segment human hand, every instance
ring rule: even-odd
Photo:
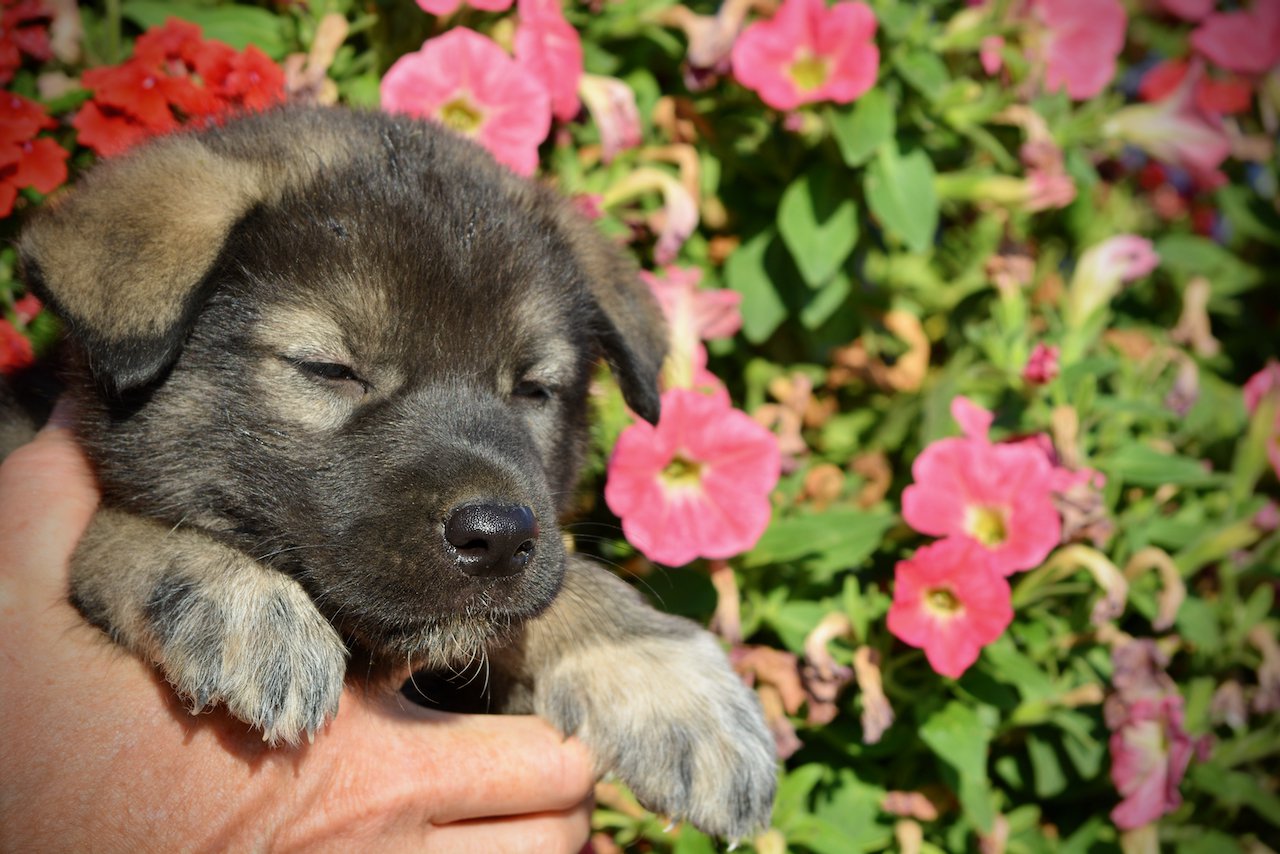
[[[68,560],[98,501],[91,468],[65,428],[47,426],[33,442],[13,453],[0,467],[0,733],[0,768],[0,850],[242,850],[341,849],[459,851],[578,851],[588,838],[593,778],[590,758],[578,740],[565,739],[536,717],[452,715],[421,709],[394,695],[378,697],[347,689],[337,718],[310,744],[295,749],[269,748],[246,725],[220,712],[192,717],[154,669],[109,642],[67,603]]]

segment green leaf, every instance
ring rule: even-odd
[[[717,848],[715,841],[687,823],[680,828],[679,834],[672,848],[672,854],[716,854]]]
[[[897,62],[897,70],[910,85],[931,101],[936,101],[942,96],[950,82],[950,75],[944,62],[936,53],[928,50],[913,50]]]
[[[939,214],[938,201],[934,185],[935,170],[929,156],[922,150],[918,149],[905,156],[900,155],[895,145],[891,143],[882,146],[876,159],[872,161],[866,173],[864,185],[868,204],[885,229],[901,240],[914,252],[923,252],[931,246],[938,223]]]
[[[802,325],[809,330],[814,330],[822,326],[842,306],[853,289],[849,276],[842,271],[837,271],[836,275],[818,290],[800,311],[799,318]]]
[[[828,109],[827,116],[833,135],[845,163],[851,167],[859,167],[868,161],[881,145],[893,139],[896,127],[893,98],[884,88],[873,88],[859,99],[854,105]]]
[[[1062,769],[1056,746],[1051,742],[1033,733],[1028,734],[1026,744],[1029,759],[1033,770],[1034,780],[1034,788],[1036,796],[1043,799],[1053,797],[1065,790],[1068,780]]]
[[[1199,460],[1183,456],[1163,453],[1143,444],[1131,442],[1098,462],[1108,477],[1116,478],[1128,484],[1141,487],[1157,487],[1168,484],[1182,486],[1210,486],[1220,482],[1223,477],[1205,469]]]
[[[856,244],[858,234],[857,211],[851,192],[851,186],[845,174],[826,166],[819,166],[805,173],[791,183],[782,194],[777,214],[778,229],[806,283],[813,288],[820,287],[836,273]]]
[[[1212,283],[1211,309],[1220,308],[1222,299],[1253,288],[1264,280],[1260,271],[1240,260],[1234,253],[1209,239],[1187,234],[1171,234],[1158,240],[1154,246],[1160,259],[1160,268],[1182,283],[1194,276],[1205,276]]]
[[[890,514],[869,512],[855,509],[833,509],[821,514],[775,518],[751,552],[746,555],[743,562],[747,567],[789,562],[811,555],[820,555],[836,552],[851,565],[855,565],[871,555],[879,545],[885,532],[895,523],[896,517]]]
[[[276,61],[282,59],[289,50],[284,28],[286,19],[265,9],[239,5],[207,6],[168,2],[168,0],[128,0],[121,7],[122,15],[143,29],[162,25],[171,16],[199,25],[205,37],[223,42],[239,51],[253,44]]]
[[[1245,772],[1227,770],[1211,762],[1194,766],[1189,776],[1196,787],[1219,802],[1233,809],[1247,806],[1273,826],[1280,827],[1280,796],[1264,788],[1260,780],[1253,775]]]
[[[778,293],[768,267],[776,234],[771,228],[759,233],[739,247],[727,260],[724,269],[724,278],[728,287],[742,294],[743,334],[749,342],[757,344],[767,340],[787,316],[787,309]]]
[[[933,752],[957,773],[959,780],[957,794],[965,814],[975,826],[984,832],[989,832],[995,817],[986,769],[991,731],[972,708],[953,700],[925,721],[919,729],[919,737]]]

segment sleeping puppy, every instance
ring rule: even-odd
[[[714,638],[690,622],[654,610],[612,574],[566,552],[556,520],[570,502],[587,435],[588,384],[598,360],[608,361],[631,408],[651,422],[659,415],[657,380],[665,340],[660,314],[625,258],[552,193],[512,175],[472,144],[424,122],[372,113],[286,107],[198,133],[168,136],[97,168],[76,188],[35,213],[18,246],[27,283],[62,319],[68,332],[66,387],[79,415],[78,433],[97,466],[105,501],[74,557],[72,600],[87,619],[160,669],[195,712],[219,703],[275,744],[310,737],[335,715],[347,669],[398,682],[413,670],[450,671],[488,659],[489,702],[495,711],[538,714],[591,747],[601,772],[616,773],[648,807],[728,838],[741,838],[768,824],[775,784],[774,749],[755,697],[734,675]]]

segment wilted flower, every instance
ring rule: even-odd
[[[425,42],[420,50],[403,56],[393,64],[381,81],[381,102],[384,110],[433,119],[484,146],[498,160],[522,175],[531,175],[538,165],[538,145],[545,139],[551,124],[550,96],[541,82],[527,73],[493,41],[470,29],[458,27]]]
[[[1022,372],[1022,377],[1026,382],[1036,385],[1044,385],[1051,381],[1059,374],[1059,356],[1060,352],[1058,347],[1041,342],[1036,344]]]
[[[1012,621],[1011,593],[1007,581],[993,569],[979,544],[966,538],[950,537],[918,549],[912,558],[899,562],[895,568],[894,599],[887,616],[889,631],[908,645],[923,649],[932,668],[942,675],[957,678],[977,660],[982,647],[997,639]]]
[[[662,395],[662,415],[657,427],[641,421],[629,426],[618,439],[609,463],[605,495],[609,508],[621,518],[624,535],[639,550],[654,561],[673,566],[683,565],[698,557],[729,558],[752,548],[767,525],[772,511],[769,496],[779,477],[780,464],[777,443],[772,435],[743,412],[730,407],[727,400],[686,389],[670,389]]]
[[[926,447],[912,465],[914,483],[906,488],[902,496],[903,518],[911,527],[925,534],[958,538],[976,544],[975,556],[1001,576],[1038,566],[1060,541],[1061,521],[1052,499],[1055,471],[1043,452],[1024,443],[994,445],[986,438],[992,415],[961,396],[952,401],[952,412],[966,436],[939,440]]]
[[[1159,258],[1149,240],[1133,235],[1119,235],[1088,248],[1079,259],[1068,289],[1065,312],[1068,325],[1078,326],[1084,323],[1096,310],[1110,302],[1119,292],[1122,284],[1133,281],[1150,273],[1159,264]]]
[[[803,104],[822,101],[847,103],[861,96],[875,83],[879,61],[879,52],[873,41],[877,22],[870,8],[862,2],[838,2],[828,8],[823,0],[784,0],[773,19],[752,23],[738,38],[731,53],[734,77],[743,85],[755,91],[767,105],[780,110],[791,110]]]
[[[692,387],[699,367],[705,368],[705,352],[699,360],[698,350],[701,341],[734,336],[741,326],[740,293],[727,289],[699,289],[702,269],[668,266],[659,273],[641,272],[641,277],[649,286],[662,309],[668,325],[670,347],[664,377],[667,387]]]
[[[863,742],[869,744],[877,744],[895,720],[895,713],[883,689],[879,652],[865,645],[859,647],[854,654],[854,671],[860,694],[862,709],[860,718]]]
[[[1035,9],[1046,29],[1044,50],[1045,72],[1045,89],[1055,91],[1064,88],[1073,100],[1085,100],[1099,94],[1114,77],[1117,58],[1124,45],[1127,16],[1119,0],[1037,0]]]
[[[603,201],[606,207],[617,205],[656,190],[662,194],[664,207],[655,217],[658,236],[654,249],[654,260],[661,265],[669,264],[674,260],[680,248],[698,225],[699,217],[697,201],[680,181],[666,172],[650,167],[643,167],[630,172],[604,194]]]
[[[1247,10],[1209,14],[1191,35],[1191,45],[1196,51],[1224,69],[1249,74],[1265,74],[1280,63],[1280,4],[1272,0],[1255,0]]]
[[[579,83],[579,94],[596,124],[600,134],[602,150],[601,157],[607,164],[622,151],[640,144],[642,137],[640,115],[633,90],[623,81],[616,78],[597,75],[583,74]]]
[[[581,108],[578,91],[579,83],[583,75],[583,50],[578,31],[565,19],[559,0],[518,0],[517,5],[519,20],[514,39],[514,51],[517,61],[543,83],[550,96],[553,116],[563,121],[572,120]]]
[[[1148,104],[1131,105],[1117,111],[1103,124],[1103,133],[1112,138],[1134,145],[1161,161],[1186,168],[1201,182],[1211,185],[1219,181],[1217,168],[1231,152],[1231,142],[1217,117],[1205,113],[1196,103],[1196,88],[1204,72],[1202,65],[1194,63],[1177,89],[1165,99]]]
[[[1164,670],[1166,659],[1153,642],[1146,640],[1127,640],[1113,650],[1115,692],[1106,701],[1103,714],[1112,733],[1109,744],[1112,760],[1111,777],[1123,799],[1111,813],[1112,821],[1124,831],[1147,825],[1181,805],[1178,787],[1194,754],[1207,752],[1208,740],[1194,740],[1185,732],[1183,699]]]

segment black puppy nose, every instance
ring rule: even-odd
[[[468,504],[455,508],[445,523],[444,532],[445,540],[456,550],[459,566],[463,572],[476,577],[499,577],[513,575],[524,570],[532,556],[539,531],[533,511],[529,507],[521,505],[505,505],[488,502]]]

